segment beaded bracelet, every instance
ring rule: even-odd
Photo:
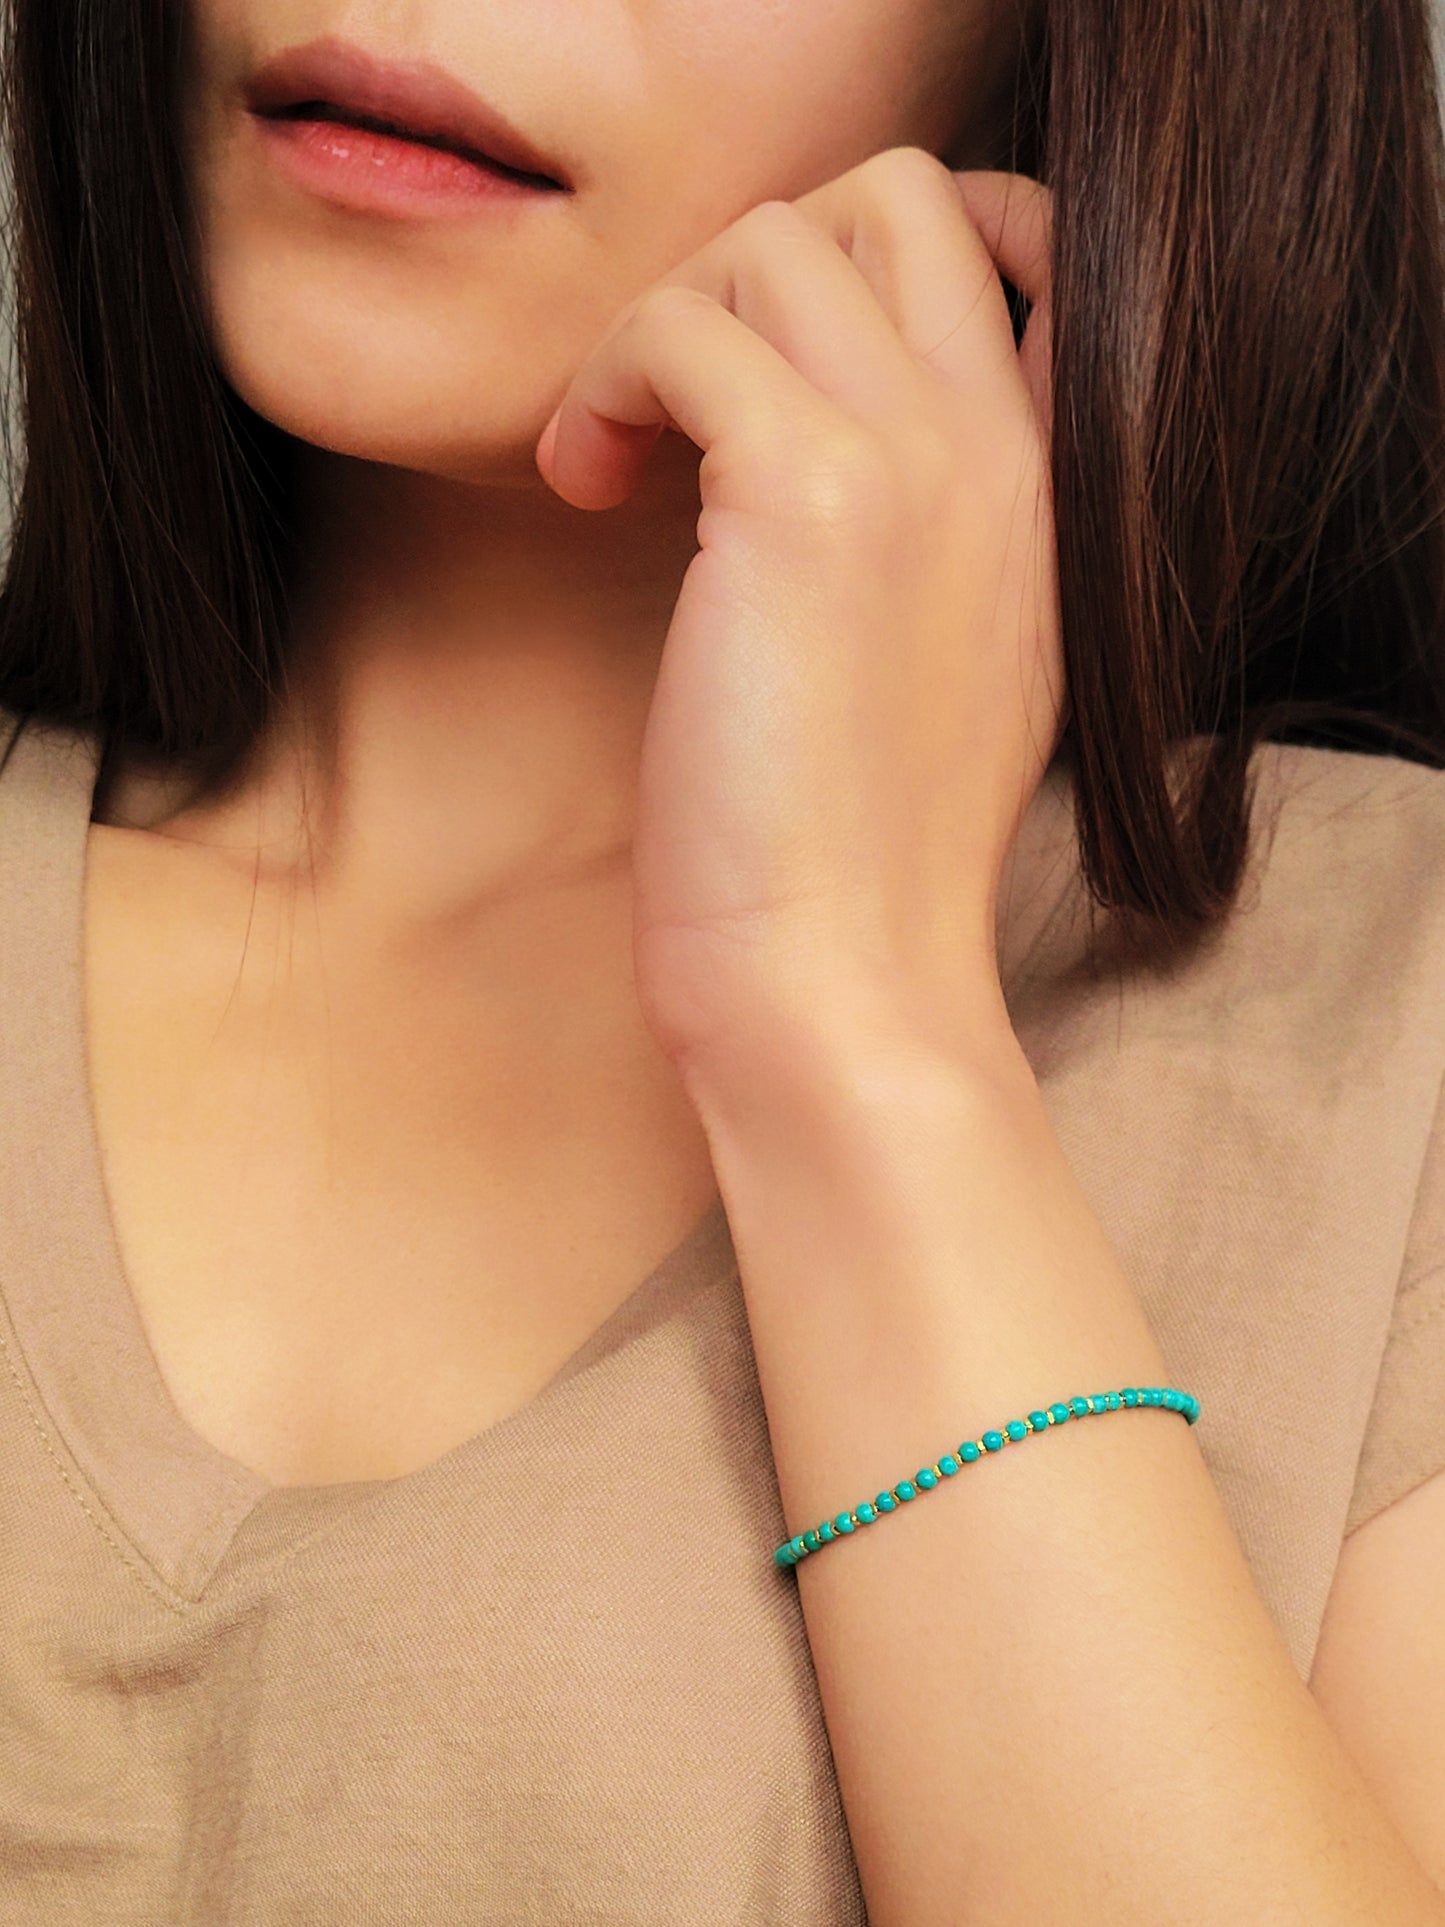
[[[913,1477],[877,1494],[873,1501],[864,1503],[778,1545],[773,1556],[775,1566],[791,1568],[823,1544],[850,1533],[938,1485],[940,1479],[955,1475],[963,1463],[971,1463],[986,1454],[1077,1417],[1134,1406],[1159,1406],[1180,1412],[1192,1426],[1197,1420],[1200,1408],[1195,1396],[1171,1387],[1138,1389],[1129,1387],[1117,1392],[1077,1397],[1028,1413],[1027,1420],[1010,1419],[1001,1430],[986,1431],[979,1440],[966,1440],[952,1453],[945,1453],[936,1464],[921,1468]]]

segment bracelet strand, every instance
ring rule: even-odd
[[[781,1543],[772,1558],[777,1567],[792,1568],[824,1544],[847,1535],[904,1505],[958,1472],[961,1466],[1074,1418],[1130,1407],[1157,1406],[1180,1412],[1192,1426],[1199,1418],[1199,1401],[1191,1394],[1172,1387],[1136,1389],[1128,1386],[1119,1391],[1071,1398],[1030,1412],[1025,1419],[1009,1419],[1001,1430],[988,1430],[978,1440],[966,1440],[936,1462],[867,1501]]]

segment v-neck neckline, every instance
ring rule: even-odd
[[[0,747],[0,872],[5,878],[6,913],[0,932],[0,1312],[7,1315],[23,1361],[0,1358],[25,1391],[25,1372],[38,1400],[35,1421],[52,1435],[62,1474],[92,1511],[75,1475],[97,1502],[96,1524],[124,1559],[139,1562],[175,1596],[198,1601],[235,1546],[230,1572],[283,1551],[358,1504],[437,1504],[535,1435],[569,1382],[660,1323],[690,1291],[740,1284],[727,1216],[721,1196],[523,1406],[399,1478],[309,1486],[275,1485],[198,1434],[181,1414],[159,1369],[125,1272],[105,1181],[89,1073],[85,1011],[86,881],[101,739],[98,731],[27,716]],[[1022,828],[1000,916],[1000,968],[1007,995],[1023,992],[1057,922],[1075,902],[1071,792],[1060,772],[1050,770]],[[50,1255],[47,1263],[7,1264],[7,1247]],[[0,1315],[0,1353],[9,1349]]]
[[[245,1522],[248,1545],[275,1550],[278,1540],[263,1515],[273,1514],[280,1538],[305,1533],[362,1501],[419,1502],[477,1471],[538,1425],[565,1384],[664,1316],[679,1291],[725,1280],[735,1267],[726,1212],[720,1196],[524,1405],[424,1465],[397,1478],[316,1485],[276,1485],[201,1436],[182,1415],[161,1373],[126,1276],[105,1180],[89,1074],[85,1012],[86,879],[99,738],[27,717],[0,762],[0,852],[23,843],[24,861],[5,861],[8,932],[0,933],[0,1003],[6,1034],[0,1089],[0,1222],[15,1228],[20,1248],[51,1253],[51,1262],[0,1271],[0,1292],[45,1414],[115,1529],[166,1586],[188,1600],[199,1598]]]

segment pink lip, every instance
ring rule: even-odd
[[[426,203],[455,205],[570,191],[573,185],[557,161],[541,154],[497,112],[443,70],[430,63],[381,61],[349,42],[330,36],[286,50],[264,64],[246,87],[244,99],[274,155],[307,184],[337,200],[377,211],[418,211]],[[370,127],[335,118],[337,114],[383,125]]]

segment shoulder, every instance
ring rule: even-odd
[[[1037,952],[1033,974],[1124,978],[1142,992],[1161,995],[1168,986],[1230,974],[1261,981],[1337,969],[1379,976],[1428,956],[1445,961],[1445,771],[1393,756],[1268,742],[1254,750],[1247,779],[1248,849],[1240,887],[1227,913],[1200,939],[1160,965],[1119,966],[1100,934],[1107,922],[1087,898],[1077,860],[1077,803],[1067,775],[1051,770],[1021,831],[1017,884],[1020,897],[1049,900],[1049,913],[1029,947]]]
[[[1204,950],[1229,979],[1258,999],[1292,1001],[1303,1018],[1328,1027],[1340,1042],[1352,1035],[1368,1048],[1373,1020],[1445,1050],[1445,772],[1392,756],[1266,743],[1251,764],[1250,848],[1238,897]]]
[[[1374,899],[1388,904],[1391,883],[1406,877],[1437,896],[1445,889],[1445,771],[1397,757],[1266,742],[1258,748],[1251,764],[1251,857],[1246,882],[1273,895],[1301,887],[1323,902],[1338,901],[1347,887],[1361,907]]]
[[[1167,1091],[1204,1090],[1217,1109],[1249,1087],[1258,1103],[1289,1108],[1288,1128],[1342,1129],[1341,1092],[1392,1089],[1400,1096],[1396,1157],[1418,1153],[1445,1064],[1445,773],[1399,758],[1270,742],[1259,747],[1249,765],[1249,850],[1238,895],[1217,925],[1161,962],[1121,962],[1108,942],[1108,921],[1087,896],[1080,872],[1072,788],[1052,772],[1028,820],[1002,932],[1006,996],[1017,1027],[1038,1067],[1081,1079],[1134,1078],[1129,1101],[1151,1115]]]
[[[90,791],[98,768],[100,744],[97,733],[80,725],[62,722],[0,704],[0,818],[4,823],[8,841],[31,836],[43,823],[58,814],[70,817],[78,790]]]

